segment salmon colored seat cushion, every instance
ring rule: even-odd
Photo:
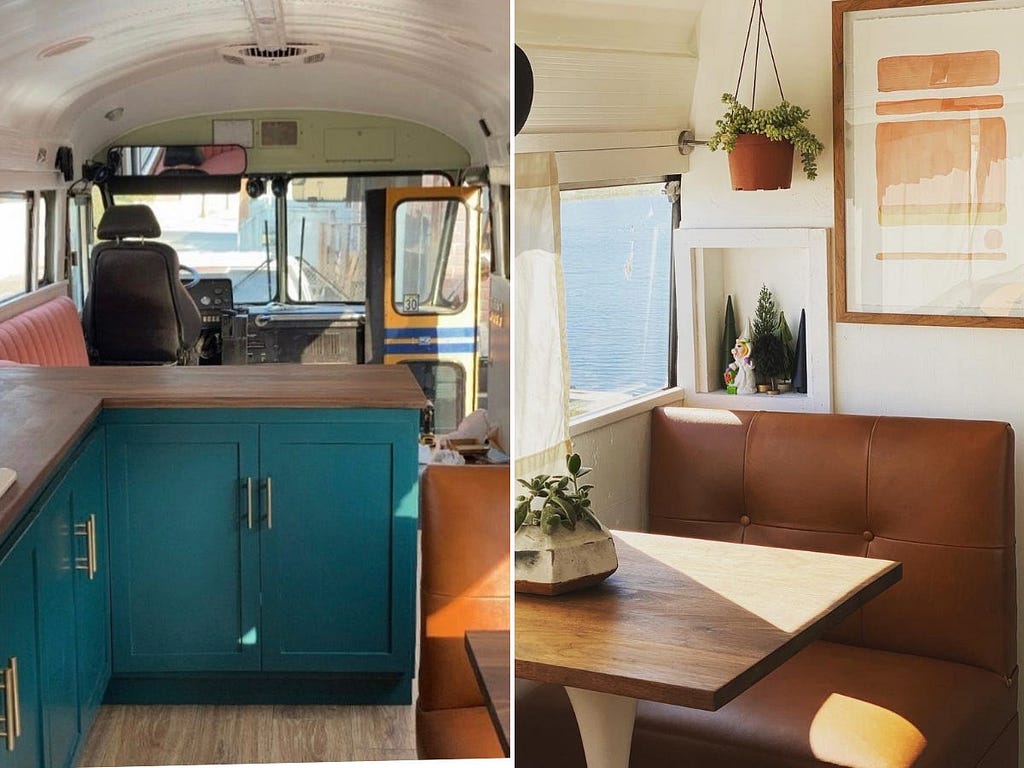
[[[0,360],[23,364],[46,366],[88,366],[89,362],[82,327],[75,304],[68,297],[60,296],[8,319],[0,323]]]

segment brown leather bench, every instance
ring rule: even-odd
[[[1008,423],[862,416],[761,413],[664,407],[653,414],[648,527],[652,532],[900,560],[904,579],[716,713],[645,702],[639,703],[630,764],[634,768],[705,766],[759,768],[827,766],[933,768],[1016,768],[1018,749],[1014,511],[1014,438]],[[516,703],[516,764],[563,768],[584,766],[582,749],[564,690],[518,680]]]
[[[46,366],[89,366],[89,361],[82,326],[75,304],[67,296],[57,296],[0,321],[0,364],[26,364]]]
[[[508,466],[471,466],[429,465],[421,478],[421,630],[416,719],[417,749],[420,759],[503,757],[503,752],[468,658],[464,638],[466,630],[508,630],[510,625],[510,475]]]

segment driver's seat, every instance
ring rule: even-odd
[[[200,334],[202,322],[199,310],[179,279],[179,261],[177,253],[169,245],[151,240],[160,236],[161,229],[151,209],[144,205],[121,205],[109,207],[102,216],[97,233],[101,241],[93,248],[90,270],[90,289],[83,312],[83,323],[88,351],[93,364],[135,365],[186,364],[197,362],[195,347]]]

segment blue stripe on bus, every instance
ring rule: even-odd
[[[476,328],[472,326],[465,327],[424,327],[390,328],[385,330],[385,339],[406,338],[422,336],[428,336],[434,338],[471,337],[476,335]]]
[[[439,344],[435,343],[427,344],[401,344],[387,343],[384,349],[385,355],[408,354],[442,354],[471,353],[475,352],[475,344]]]

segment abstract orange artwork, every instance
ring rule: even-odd
[[[1014,30],[1024,29],[1024,0],[840,0],[833,4],[834,122],[836,189],[836,308],[839,321],[1024,327],[1024,185],[1021,178],[1024,145],[1020,141],[1024,103],[1024,51]]]

